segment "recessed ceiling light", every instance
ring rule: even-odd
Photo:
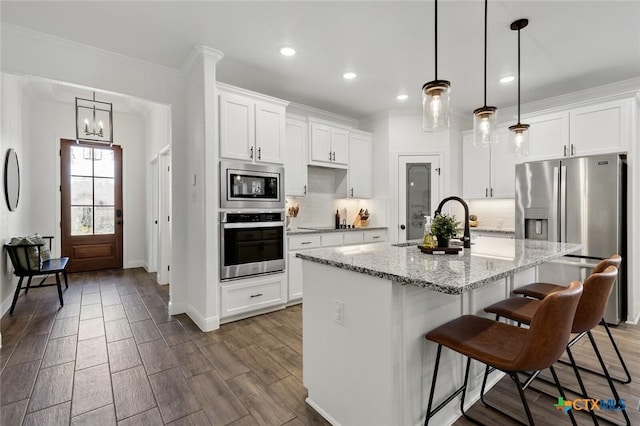
[[[507,84],[505,83],[509,83],[513,81],[514,81],[515,77],[510,75],[508,76],[506,76],[500,79],[500,83]]]
[[[296,53],[295,49],[294,49],[290,47],[283,47],[280,49],[280,53],[285,56],[294,56]]]
[[[347,72],[343,74],[343,78],[348,80],[355,79],[357,75],[353,72]]]
[[[408,99],[408,95],[406,94],[402,94],[397,96],[397,100],[402,101],[406,100]]]

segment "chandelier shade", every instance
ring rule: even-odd
[[[75,100],[76,124],[76,141],[82,141],[97,142],[113,144],[113,110],[112,103],[97,101],[94,92],[93,99],[88,99],[76,97]]]
[[[477,108],[474,112],[474,136],[473,143],[474,147],[484,147],[498,143],[497,124],[497,108],[492,106],[487,106],[487,34],[488,0],[485,0],[484,27],[484,103],[483,107]]]
[[[438,16],[437,11],[438,1],[434,0],[434,9],[435,23],[434,28],[435,34],[434,38],[435,46],[435,79],[424,84],[422,88],[423,124],[423,131],[428,132],[439,132],[449,129],[450,111],[450,93],[451,85],[449,81],[445,80],[439,80],[437,72],[438,63],[437,54],[438,43],[437,39],[438,33]]]

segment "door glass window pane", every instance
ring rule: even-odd
[[[406,197],[407,207],[406,205],[407,240],[422,239],[424,231],[424,215],[432,215],[430,202],[431,198],[431,163],[421,163],[419,164],[407,164],[406,173]]]
[[[109,234],[114,233],[115,214],[113,207],[95,207],[95,225],[94,234]]]
[[[83,177],[71,176],[71,204],[74,205],[89,205],[89,206],[93,204],[93,183],[91,177]]]
[[[96,206],[103,205],[107,205],[114,206],[114,178],[97,178],[97,176],[94,180],[95,188],[95,200],[94,202]]]
[[[85,235],[93,233],[93,207],[87,207],[71,206],[71,235]]]
[[[94,175],[97,177],[114,177],[114,153],[112,150],[102,149],[98,149],[93,149],[94,153]]]
[[[90,176],[92,175],[92,148],[88,148],[80,146],[71,146],[71,175]]]

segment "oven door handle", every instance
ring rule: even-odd
[[[229,223],[223,222],[222,225],[223,229],[227,229],[250,228],[262,228],[284,226],[284,221],[278,222],[259,222],[237,223]]]

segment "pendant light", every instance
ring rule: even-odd
[[[446,80],[438,80],[437,71],[437,0],[435,0],[435,38],[435,79],[424,84],[422,88],[423,96],[423,131],[430,132],[437,132],[447,130],[449,126],[450,110],[449,106],[450,90],[450,82]]]
[[[485,0],[484,29],[484,103],[483,107],[478,108],[473,112],[474,116],[474,139],[473,143],[474,147],[486,146],[498,143],[497,128],[497,108],[492,106],[487,106],[486,98],[487,86],[486,80],[487,74],[487,18],[488,0]]]
[[[93,91],[93,99],[88,99],[76,97],[75,100],[76,124],[76,141],[82,141],[99,142],[113,144],[113,104],[96,100],[96,95]]]
[[[518,32],[518,121],[516,124],[509,127],[510,132],[510,140],[514,145],[516,154],[522,156],[527,156],[529,153],[529,125],[520,123],[520,111],[521,107],[520,92],[520,34],[520,30],[524,28],[528,25],[528,20],[523,18],[515,21],[511,24],[510,29]]]

